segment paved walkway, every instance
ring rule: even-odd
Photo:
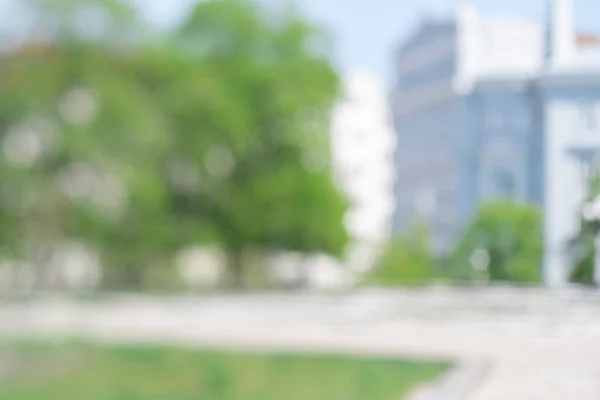
[[[576,291],[549,292],[525,290],[495,289],[491,291],[434,289],[408,292],[367,292],[346,296],[301,296],[279,295],[245,297],[179,298],[166,299],[122,297],[100,302],[75,302],[50,298],[28,304],[0,304],[0,335],[78,336],[93,339],[125,342],[147,341],[230,348],[342,352],[454,360],[463,369],[452,380],[439,384],[444,393],[417,393],[415,399],[459,400],[600,400],[600,296],[594,292]]]

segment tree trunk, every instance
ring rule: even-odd
[[[33,262],[32,263],[34,275],[34,290],[54,290],[58,289],[56,279],[56,275],[59,271],[52,270],[53,265],[50,264],[52,256],[52,250],[51,246],[47,244],[42,244],[38,249],[34,250],[32,258]]]
[[[245,272],[243,256],[243,250],[230,250],[228,254],[228,270],[227,272],[228,278],[226,283],[227,289],[238,291],[244,290],[245,288],[244,272]]]
[[[300,262],[299,266],[300,274],[300,278],[298,282],[298,289],[304,290],[309,289],[310,285],[310,277],[312,265],[309,265],[309,260],[310,256],[309,254],[305,254]]]

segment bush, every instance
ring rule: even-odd
[[[536,206],[505,202],[487,203],[481,207],[458,244],[452,257],[454,278],[472,280],[472,267],[470,263],[470,257],[476,249],[485,249],[489,255],[489,261],[488,271],[490,280],[523,283],[536,283],[541,281],[541,267],[543,255],[542,230],[542,216],[540,211]]]
[[[435,270],[435,260],[431,250],[430,239],[426,228],[422,226],[416,226],[408,232],[405,236],[392,239],[388,245],[380,262],[374,270],[369,280],[369,283],[385,286],[422,285],[429,283],[433,279]]]
[[[583,285],[591,286],[595,286],[594,275],[594,257],[595,253],[594,249],[593,238],[592,234],[582,234],[572,246],[578,246],[577,253],[574,258],[575,262],[572,270],[570,274],[570,282]],[[573,253],[575,253],[575,249],[571,249]]]
[[[594,271],[594,266],[595,248],[594,243],[596,227],[591,223],[581,218],[579,231],[569,244],[569,249],[573,265],[570,276],[570,282],[584,285],[595,286]],[[600,193],[600,176],[594,173],[589,183],[587,201],[594,201]]]

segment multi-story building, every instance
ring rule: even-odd
[[[465,1],[452,20],[426,20],[398,50],[395,65],[397,81],[391,97],[397,137],[395,230],[401,233],[417,220],[426,221],[432,230],[437,248],[441,251],[449,250],[482,201],[487,199],[506,198],[537,204],[544,210],[545,276],[549,284],[565,283],[570,263],[566,248],[567,243],[577,232],[582,203],[586,193],[584,174],[590,171],[600,144],[600,41],[593,35],[577,34],[573,22],[573,0],[549,0],[549,18],[546,24],[510,18],[486,17],[479,14],[470,2]]]
[[[369,75],[358,73],[347,75],[343,82],[343,97],[334,111],[331,133],[332,156],[338,183],[348,196],[350,201],[350,209],[346,217],[346,225],[352,240],[346,262],[355,270],[364,270],[370,268],[377,259],[391,234],[394,209],[394,162],[395,140],[391,115],[384,90],[380,84]]]

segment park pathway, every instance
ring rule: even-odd
[[[277,294],[254,296],[154,298],[137,296],[117,296],[102,300],[80,301],[49,297],[26,303],[0,303],[0,334],[4,337],[58,337],[75,336],[89,339],[130,343],[146,341],[208,347],[241,348],[247,350],[323,351],[453,360],[459,368],[445,380],[423,392],[415,393],[414,400],[600,400],[600,295],[593,291],[573,290],[551,291],[498,288],[489,290],[433,288],[401,292],[369,291],[345,295],[293,295]]]

